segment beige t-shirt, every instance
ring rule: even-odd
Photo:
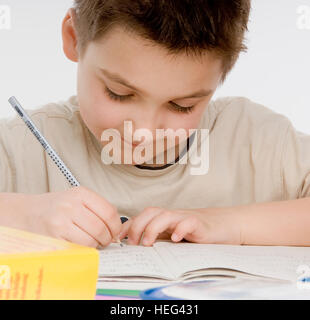
[[[310,196],[310,137],[295,130],[287,118],[243,97],[229,97],[212,100],[207,107],[199,127],[209,130],[209,169],[206,174],[192,175],[190,169],[192,165],[190,161],[185,164],[176,163],[164,169],[156,170],[142,169],[135,166],[114,164],[106,165],[101,160],[101,146],[82,121],[76,96],[72,96],[69,100],[49,104],[35,110],[27,110],[33,121],[48,141],[82,185],[97,192],[117,207],[120,214],[131,216],[139,214],[145,207],[156,206],[167,208],[194,208],[219,207],[298,198]],[[16,117],[0,120],[0,192],[41,193],[68,190],[71,186],[21,119]],[[191,146],[188,156],[199,147],[199,143]]]

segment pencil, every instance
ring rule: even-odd
[[[43,147],[49,156],[72,186],[81,186],[77,180],[64,163],[55,151],[50,145],[35,125],[20,104],[14,96],[8,100],[9,102],[33,134]]]
[[[121,246],[119,247],[123,247],[123,245],[121,241],[120,240],[120,239],[115,240],[117,241],[117,243]]]

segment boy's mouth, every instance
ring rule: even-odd
[[[154,143],[152,142],[145,143],[144,141],[136,142],[130,142],[126,140],[122,137],[121,136],[121,140],[125,143],[129,145],[131,145],[135,147],[138,146],[142,146],[140,147],[144,146],[144,147],[148,145]]]
[[[131,145],[135,147],[139,145],[143,145],[143,143],[141,142],[131,142],[130,144],[130,142],[126,140],[122,137],[123,138],[121,138],[123,142],[129,145]]]

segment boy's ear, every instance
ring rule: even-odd
[[[65,54],[68,59],[74,62],[78,62],[78,56],[77,41],[77,37],[74,23],[75,19],[75,12],[73,8],[69,9],[63,21],[62,26],[62,31],[63,49]]]

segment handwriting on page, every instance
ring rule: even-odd
[[[226,268],[267,277],[271,277],[288,280],[296,280],[296,269],[298,265],[305,264],[310,265],[310,248],[303,247],[257,246],[243,246],[208,244],[181,243],[177,244],[165,243],[157,243],[156,248],[160,255],[164,255],[167,264],[172,263],[177,264],[182,271],[179,275],[189,271],[208,268]]]
[[[161,259],[152,247],[148,247],[128,245],[121,247],[117,244],[112,243],[107,247],[100,251],[100,255],[99,276],[137,276],[137,275],[141,276],[162,277],[164,278],[171,277]]]

